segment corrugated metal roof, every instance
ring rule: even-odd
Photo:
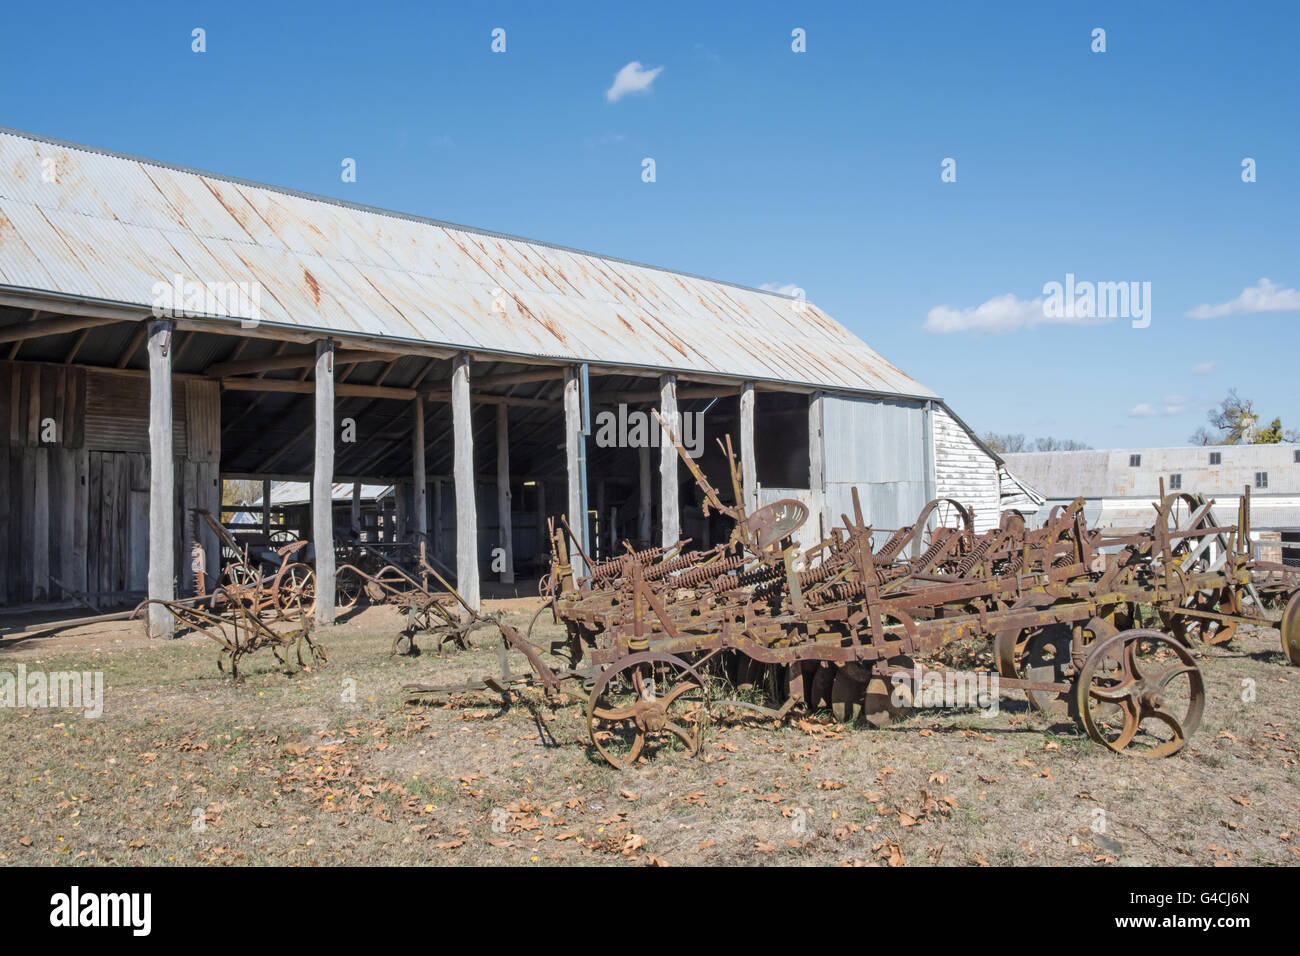
[[[922,397],[934,395],[812,304],[774,293],[542,243],[210,174],[0,128],[0,284],[15,292],[55,294],[149,308],[155,284],[180,276],[195,283],[259,283],[263,323],[510,355],[794,383],[810,386]]]
[[[311,500],[311,486],[309,482],[278,481],[273,483],[271,493],[271,506],[286,506],[308,504]],[[360,499],[368,501],[387,496],[392,489],[393,485],[382,485],[362,484]],[[331,498],[335,502],[351,501],[353,490],[352,483],[333,483],[331,487]],[[250,504],[255,509],[260,509],[262,505],[262,497],[258,498]]]

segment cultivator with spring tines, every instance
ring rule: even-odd
[[[552,570],[542,589],[566,637],[554,650],[568,658],[563,672],[535,670],[548,689],[569,677],[583,682],[591,743],[614,767],[626,767],[667,746],[697,752],[709,718],[711,690],[722,683],[742,693],[726,703],[782,717],[796,708],[830,709],[837,718],[884,725],[901,713],[927,677],[919,661],[935,661],[956,641],[972,641],[992,651],[995,671],[957,674],[966,686],[1023,692],[1036,710],[1072,716],[1092,739],[1120,754],[1165,757],[1182,749],[1202,719],[1206,691],[1196,645],[1230,640],[1241,622],[1279,628],[1292,663],[1300,636],[1300,595],[1292,595],[1281,618],[1268,614],[1252,582],[1249,536],[1249,491],[1240,501],[1235,525],[1217,524],[1210,503],[1188,495],[1163,496],[1150,529],[1113,537],[1087,527],[1081,498],[1054,512],[1040,529],[1008,511],[993,529],[976,533],[973,513],[948,498],[929,503],[912,526],[883,532],[866,523],[856,491],[852,509],[824,540],[802,552],[793,540],[810,516],[798,500],[779,501],[748,514],[725,503],[691,458],[683,453],[707,504],[736,520],[730,539],[709,550],[688,550],[688,540],[591,563],[562,519],[552,530]],[[730,462],[734,500],[741,501],[741,477],[728,439],[723,448]],[[575,574],[573,555],[590,569]]]

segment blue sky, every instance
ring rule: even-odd
[[[799,4],[795,3],[230,3],[9,4],[0,43],[0,124],[247,178],[556,242],[751,285],[793,285],[907,372],[938,392],[976,429],[1074,438],[1102,448],[1183,443],[1229,386],[1252,399],[1263,416],[1300,429],[1296,360],[1300,331],[1300,76],[1293,50],[1300,14],[1296,3]],[[1070,272],[1083,282],[1151,282],[1151,322],[1042,323],[1036,298]],[[632,61],[660,71],[646,90],[608,100],[615,73]],[[989,316],[1003,332],[926,330],[937,308],[959,327]],[[357,159],[357,182],[340,182],[341,158]],[[191,53],[192,28],[206,29],[207,53]],[[491,52],[491,30],[506,29],[506,53]],[[956,159],[956,182],[941,182],[941,160]],[[1204,320],[1185,316],[1204,305],[1230,314]],[[642,158],[655,158],[656,182],[641,182]],[[793,28],[806,30],[807,52],[791,51]],[[1255,159],[1257,182],[1242,183],[1243,158]],[[1106,52],[1091,52],[1095,27],[1106,29]],[[1008,295],[989,312],[966,311]]]

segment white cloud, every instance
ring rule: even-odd
[[[618,71],[611,86],[605,93],[606,99],[610,102],[615,102],[629,93],[649,92],[651,85],[655,79],[662,71],[664,67],[658,67],[651,69],[645,69],[640,62],[632,61]]]
[[[1193,374],[1202,375],[1211,373],[1217,370],[1220,366],[1219,361],[1209,361],[1195,364],[1191,370]]]
[[[1003,334],[1047,320],[1043,311],[1043,301],[1042,297],[1029,301],[1021,301],[1013,294],[1009,293],[990,299],[977,307],[958,309],[947,306],[938,306],[929,311],[923,327],[928,332],[942,334],[967,331],[982,334]]]
[[[1140,403],[1129,412],[1130,417],[1147,417],[1170,416],[1178,415],[1191,410],[1191,402],[1186,396],[1178,395],[1165,396],[1163,401],[1154,405],[1146,402]]]
[[[1188,318],[1205,319],[1236,315],[1270,312],[1300,312],[1300,291],[1293,289],[1283,289],[1266,278],[1261,278],[1255,286],[1246,288],[1237,298],[1218,305],[1202,304],[1184,314]]]

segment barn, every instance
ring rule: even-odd
[[[850,509],[850,489],[858,487],[869,522],[889,529],[912,521],[926,500],[947,495],[974,507],[979,528],[994,525],[1003,506],[1032,497],[936,393],[897,368],[811,303],[783,295],[541,242],[340,201],[9,130],[0,130],[0,417],[9,435],[0,452],[0,602],[10,607],[71,600],[96,606],[190,594],[199,569],[215,575],[221,548],[199,513],[221,514],[223,482],[261,482],[268,524],[273,482],[306,482],[309,490],[299,533],[313,542],[322,622],[331,620],[336,552],[357,530],[347,511],[365,485],[387,489],[391,546],[423,541],[471,603],[539,574],[547,548],[547,517],[586,515],[573,529],[592,560],[621,548],[717,535],[674,448],[643,424],[652,409],[674,424],[712,482],[730,497],[729,471],[717,440],[731,437],[742,462],[747,508],[786,496],[804,500],[812,513],[804,544],[816,540]],[[155,633],[170,633],[166,614],[150,622]]]

